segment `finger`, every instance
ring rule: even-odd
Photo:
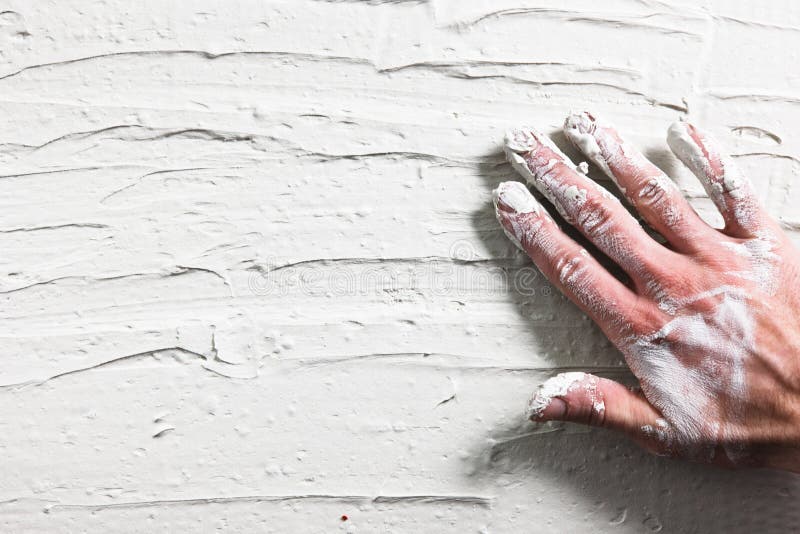
[[[670,126],[667,139],[669,146],[675,154],[700,180],[706,191],[721,213],[725,222],[724,232],[734,237],[746,238],[755,236],[765,223],[765,216],[760,208],[754,191],[749,181],[740,172],[732,160],[724,155],[715,140],[691,124],[680,122],[676,122]]]
[[[649,449],[664,453],[671,443],[671,431],[659,412],[641,395],[634,392],[620,383],[581,372],[569,372],[556,375],[542,383],[528,403],[527,414],[530,419],[537,422],[554,421],[565,421],[592,426],[602,427],[624,432]]]
[[[521,248],[526,251],[543,274],[571,300],[587,313],[606,333],[613,340],[626,333],[637,321],[650,319],[638,309],[639,297],[613,276],[577,243],[564,233],[521,182],[506,182],[500,184],[492,195],[498,219],[509,237]]]
[[[647,285],[658,262],[663,263],[665,249],[651,238],[621,204],[606,190],[587,177],[577,172],[571,161],[546,137],[531,129],[519,129],[506,134],[506,153],[513,166],[554,205],[565,220],[577,228],[601,250],[627,272],[639,288]]]
[[[697,233],[708,227],[692,208],[672,180],[631,145],[623,140],[614,128],[597,119],[589,112],[570,115],[565,121],[564,130],[566,136],[581,152],[601,169],[616,185],[646,222],[657,231],[676,249],[682,251],[693,250],[697,245]]]

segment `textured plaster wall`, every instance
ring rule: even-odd
[[[800,69],[800,8],[795,1],[615,0],[243,1],[0,1],[0,529],[5,532],[608,532],[784,532],[800,529],[799,483],[790,475],[765,472],[730,473],[649,457],[616,435],[570,426],[533,427],[521,415],[534,386],[559,370],[577,368],[629,381],[624,363],[595,327],[540,277],[500,232],[489,202],[492,186],[514,176],[499,150],[505,128],[528,123],[555,134],[568,110],[590,109],[613,120],[662,167],[670,171],[703,214],[713,213],[699,186],[665,149],[665,128],[682,115],[709,127],[731,150],[787,230],[800,237]]]

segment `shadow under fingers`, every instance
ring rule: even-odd
[[[590,428],[564,423],[532,424],[520,416],[518,421],[492,431],[482,447],[474,453],[470,476],[479,480],[490,478],[500,487],[510,480],[519,481],[538,497],[537,506],[563,508],[564,490],[568,491],[570,500],[584,500],[583,510],[589,510],[597,532],[612,527],[631,532],[734,533],[796,532],[800,527],[800,512],[796,505],[800,492],[800,478],[788,473],[768,470],[733,471],[650,455],[619,434],[604,429]]]

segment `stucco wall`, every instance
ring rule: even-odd
[[[782,532],[800,528],[797,479],[777,472],[731,473],[650,457],[614,434],[570,426],[533,427],[521,415],[534,387],[558,370],[577,368],[625,380],[630,378],[620,357],[591,323],[552,289],[502,234],[491,210],[490,189],[513,175],[500,150],[504,129],[527,123],[549,132],[573,156],[557,131],[569,110],[589,109],[612,120],[675,178],[703,214],[712,206],[665,146],[665,127],[682,115],[704,125],[726,143],[790,233],[800,228],[798,51],[800,47],[800,9],[795,2],[614,0],[244,1],[0,1],[0,440],[0,530],[53,532],[268,532]]]

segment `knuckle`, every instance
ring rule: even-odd
[[[589,254],[584,248],[577,251],[572,250],[563,253],[559,256],[554,265],[556,275],[561,284],[568,286],[574,285],[578,279],[582,279],[586,274],[587,268],[586,260]]]
[[[598,195],[590,195],[580,207],[576,217],[576,222],[586,236],[590,239],[596,239],[608,233],[614,224],[614,214],[606,200]]]
[[[604,403],[595,401],[590,404],[588,415],[588,423],[590,426],[605,427],[607,419],[606,418],[606,411]]]
[[[599,387],[599,380],[596,376],[588,375],[580,383],[580,385],[573,390],[565,397],[566,411],[566,419],[574,422],[597,427],[602,427],[606,426],[606,409],[604,396]]]
[[[659,330],[667,320],[664,313],[651,302],[647,299],[638,296],[625,311],[625,325],[621,337],[626,338],[632,336],[639,336],[648,335],[655,331]]]
[[[664,180],[657,178],[652,178],[645,183],[634,197],[637,206],[648,206],[659,207],[673,202],[672,188],[665,185]]]

